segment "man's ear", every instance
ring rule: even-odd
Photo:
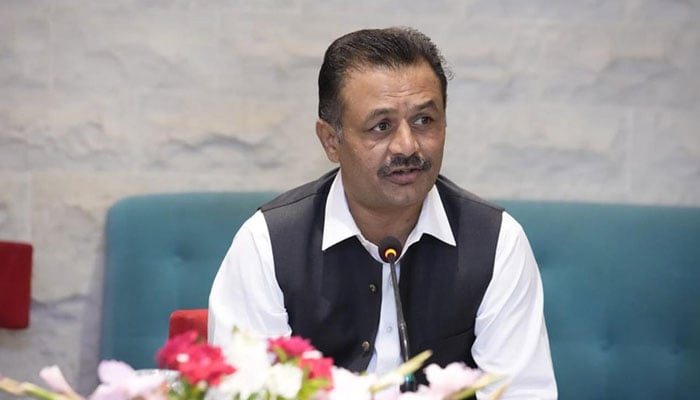
[[[327,157],[330,161],[335,163],[339,162],[338,152],[339,138],[334,128],[329,123],[319,118],[316,123],[316,133],[326,153]]]

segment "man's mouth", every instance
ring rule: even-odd
[[[401,175],[424,170],[421,168],[415,167],[413,168],[405,168],[393,170],[390,172],[390,176],[392,174],[396,174]]]
[[[384,178],[392,176],[398,176],[416,174],[416,175],[420,172],[429,170],[432,166],[432,164],[430,160],[415,155],[409,156],[411,157],[396,156],[391,160],[389,164],[383,166],[377,171],[378,176]]]
[[[408,185],[412,184],[417,181],[419,175],[423,172],[423,168],[402,168],[393,170],[384,178],[393,184],[400,185]]]

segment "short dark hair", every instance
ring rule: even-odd
[[[393,27],[382,29],[366,29],[347,34],[335,40],[326,50],[318,78],[319,94],[319,118],[327,122],[340,134],[342,127],[341,119],[342,109],[342,100],[340,94],[343,85],[343,81],[348,71],[365,67],[384,67],[395,68],[414,65],[423,61],[428,63],[440,81],[443,100],[443,105],[446,106],[447,78],[443,58],[434,43],[424,34],[412,28],[402,27]]]

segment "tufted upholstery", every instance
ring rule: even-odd
[[[106,253],[100,351],[101,359],[117,359],[127,362],[137,369],[154,367],[154,354],[168,336],[170,314],[176,310],[206,308],[209,288],[236,231],[261,203],[273,197],[271,193],[188,193],[184,194],[161,194],[132,197],[121,200],[108,210],[106,229]]]
[[[530,203],[502,202],[525,228],[541,269],[545,292],[545,313],[561,399],[695,399],[700,392],[700,227],[700,208],[684,208],[558,203]]]
[[[545,311],[561,399],[692,399],[700,392],[700,249],[700,208],[690,208],[517,201],[500,201],[525,228],[540,266],[545,288]],[[176,309],[205,308],[212,279],[236,229],[271,193],[209,193],[142,196],[121,201],[109,211],[107,229],[107,253],[101,358],[118,358],[141,368],[153,366],[152,356],[168,335],[168,316]]]

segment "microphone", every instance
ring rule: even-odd
[[[379,246],[379,254],[381,259],[385,262],[390,264],[391,279],[397,315],[398,329],[400,344],[401,355],[404,362],[408,361],[409,357],[409,344],[406,323],[404,317],[397,279],[395,263],[402,251],[402,244],[398,239],[392,236],[387,236],[380,241]],[[415,376],[411,374],[404,377],[404,382],[400,387],[401,392],[412,391],[417,391]]]

